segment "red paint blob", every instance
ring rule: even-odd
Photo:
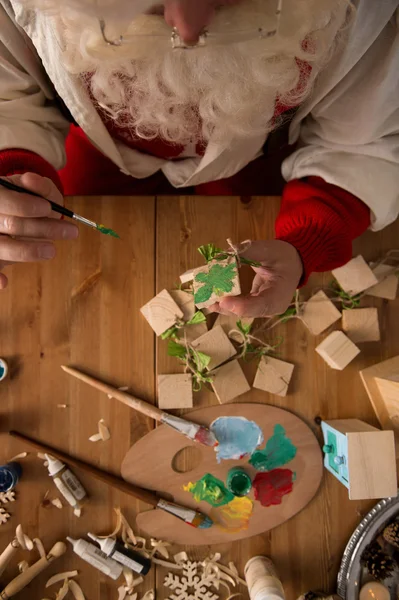
[[[253,486],[255,498],[257,500],[265,507],[281,504],[283,496],[292,492],[293,488],[293,472],[289,469],[281,469],[277,468],[268,472],[262,472],[258,473],[253,481]]]

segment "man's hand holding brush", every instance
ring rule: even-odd
[[[52,211],[50,204],[43,199],[28,193],[23,194],[5,189],[0,186],[0,290],[7,286],[8,278],[2,271],[4,267],[12,263],[25,262],[34,262],[53,259],[55,255],[54,240],[61,240],[76,239],[78,235],[78,227],[72,223],[60,220],[60,215]],[[63,204],[62,194],[51,180],[33,173],[25,173],[21,175],[14,175],[6,179],[10,181],[59,204]]]

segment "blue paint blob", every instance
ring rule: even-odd
[[[243,417],[229,417],[227,416],[218,418],[210,425],[210,429],[218,440],[218,445],[215,449],[217,456],[217,461],[226,460],[239,459],[252,454],[258,446],[263,443],[263,434],[261,429],[255,421],[250,421]]]

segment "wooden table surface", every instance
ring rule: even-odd
[[[42,266],[26,265],[9,269],[10,287],[0,293],[0,353],[11,365],[11,376],[0,384],[1,458],[4,463],[17,453],[28,449],[3,433],[15,428],[119,475],[121,462],[130,445],[154,427],[152,421],[63,374],[60,364],[72,364],[118,386],[126,385],[145,400],[155,402],[155,372],[178,372],[177,363],[166,354],[166,342],[157,341],[138,309],[161,289],[174,287],[180,273],[203,262],[195,248],[211,241],[223,247],[227,236],[237,240],[273,238],[273,224],[279,208],[279,198],[123,197],[67,198],[68,208],[115,229],[123,239],[118,241],[81,226],[79,241],[58,244],[58,259]],[[292,520],[262,536],[218,547],[187,549],[191,557],[200,558],[210,552],[221,551],[224,564],[233,559],[242,574],[245,562],[257,553],[271,556],[279,569],[288,600],[292,600],[308,589],[332,591],[345,544],[363,514],[373,505],[373,501],[349,501],[347,491],[335,478],[325,472],[321,489],[310,505]],[[247,399],[286,408],[301,417],[320,436],[315,417],[336,418],[357,417],[378,425],[357,370],[399,353],[399,300],[389,302],[368,297],[367,305],[379,307],[383,342],[363,344],[361,353],[343,373],[331,370],[313,350],[322,337],[313,338],[299,321],[293,321],[281,326],[276,334],[284,336],[280,357],[296,364],[290,393],[285,399],[253,389]],[[77,538],[91,531],[102,534],[111,531],[114,522],[113,507],[120,506],[132,524],[138,511],[149,508],[77,472],[91,496],[90,506],[78,520],[70,508],[43,508],[40,503],[47,489],[58,495],[40,461],[32,454],[23,461],[24,475],[17,489],[17,501],[9,507],[12,518],[0,528],[1,550],[11,539],[18,522],[31,537],[41,537],[47,549],[67,535]],[[88,566],[70,551],[19,596],[35,600],[50,596],[44,585],[51,573],[77,568],[87,600],[117,599],[117,584]],[[398,222],[378,234],[367,233],[355,242],[354,253],[361,252],[367,260],[376,259],[398,244],[399,226]],[[156,586],[158,600],[168,596],[162,585],[165,570],[152,568],[141,590]],[[91,443],[88,439],[102,417],[111,429],[111,441]],[[213,394],[204,389],[195,398],[195,407],[217,403]],[[313,276],[305,292],[330,280],[329,274]],[[16,563],[3,576],[4,583],[16,575]],[[17,560],[30,557],[22,552]]]

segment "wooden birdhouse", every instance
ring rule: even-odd
[[[375,499],[397,496],[397,477],[394,435],[393,431],[382,431],[358,419],[328,420],[321,423],[324,439],[323,451],[325,455],[324,462],[326,469],[336,477],[349,491],[350,500]]]

